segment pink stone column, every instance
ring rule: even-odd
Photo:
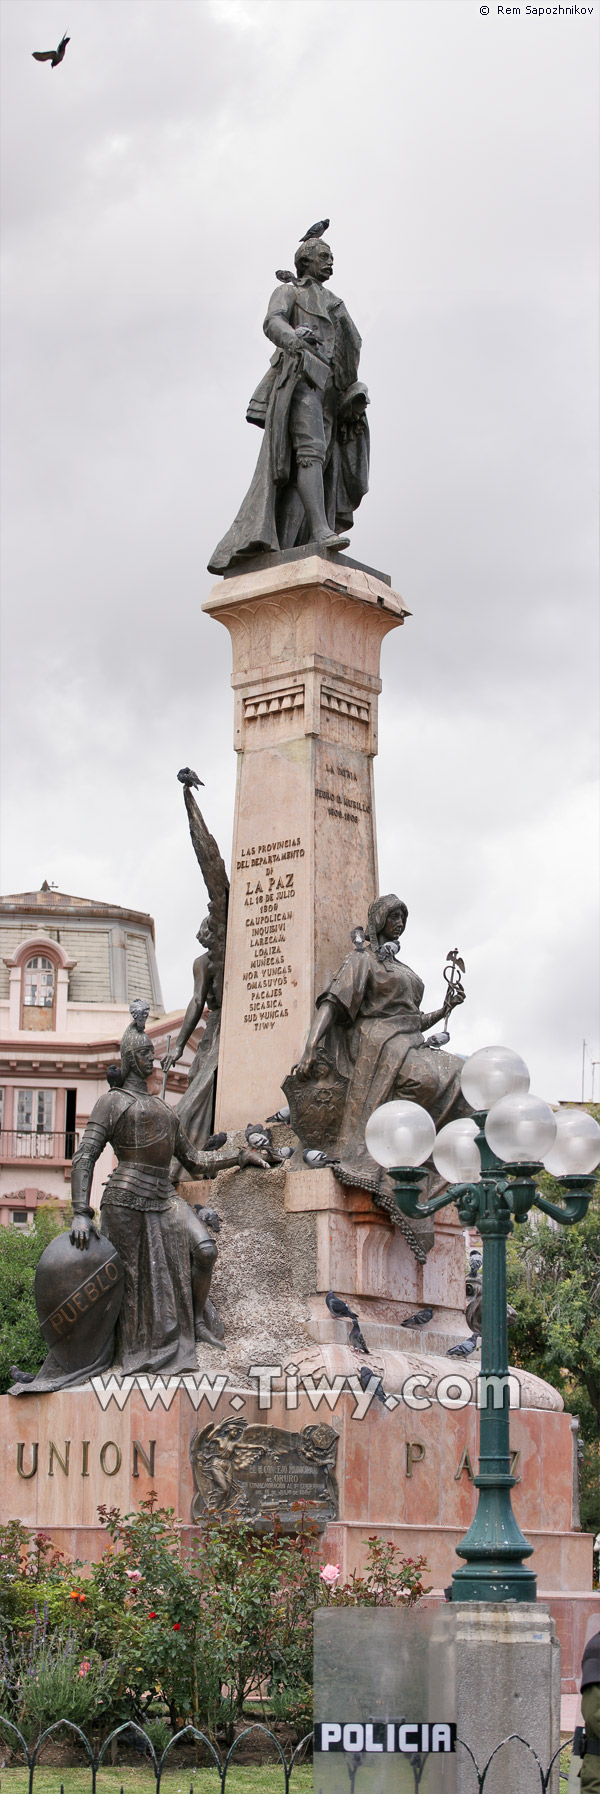
[[[380,576],[315,555],[218,581],[203,609],[228,628],[232,641],[235,702],[234,747],[239,754],[216,1120],[216,1127],[236,1128],[276,1110],[282,1104],[281,1081],[301,1055],[317,994],[324,988],[350,948],[350,929],[365,922],[368,905],[378,892],[372,762],[377,749],[380,642],[410,614]]]

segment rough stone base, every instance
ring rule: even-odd
[[[220,1172],[215,1179],[180,1183],[179,1192],[189,1203],[214,1206],[222,1221],[211,1294],[225,1328],[224,1351],[198,1346],[198,1367],[210,1375],[226,1371],[233,1385],[248,1388],[248,1369],[251,1364],[292,1365],[313,1376],[356,1376],[365,1361],[382,1377],[387,1393],[399,1395],[408,1377],[422,1373],[436,1384],[453,1370],[474,1382],[481,1369],[479,1351],[463,1362],[446,1358],[449,1348],[470,1335],[464,1315],[464,1238],[453,1211],[438,1223],[435,1245],[424,1268],[417,1264],[409,1246],[365,1192],[344,1190],[330,1170],[312,1171],[283,1167],[265,1171],[251,1167]],[[324,1297],[331,1286],[358,1312],[369,1358],[349,1347],[350,1322],[331,1317]],[[554,1388],[529,1373],[518,1370],[522,1406],[562,1410],[562,1398]],[[424,1328],[406,1329],[401,1322],[425,1304],[433,1308],[433,1320]],[[272,1128],[275,1145],[292,1144],[295,1138],[287,1126]],[[232,1151],[246,1144],[242,1132],[229,1135]]]
[[[545,1772],[560,1742],[561,1652],[548,1608],[539,1603],[531,1605],[509,1602],[498,1607],[483,1603],[456,1604],[456,1735],[469,1745],[481,1769],[501,1740],[515,1733],[534,1748]],[[534,1756],[520,1744],[514,1743],[500,1751],[486,1776],[486,1794],[504,1794],[513,1789],[520,1794],[539,1794],[540,1776]],[[474,1786],[474,1768],[465,1750],[457,1749],[457,1794],[470,1794]],[[557,1761],[549,1786],[550,1794],[559,1794],[559,1765]]]

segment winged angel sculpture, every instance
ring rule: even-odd
[[[193,966],[194,988],[175,1045],[161,1061],[165,1072],[180,1059],[186,1044],[201,1020],[205,1007],[209,1010],[205,1028],[189,1072],[187,1089],[176,1106],[176,1113],[185,1132],[194,1145],[205,1141],[212,1131],[218,1060],[229,890],[229,879],[216,842],[208,830],[191,788],[191,781],[182,779],[183,788],[192,844],[209,896],[208,912],[196,936],[204,950],[195,960]],[[176,1183],[186,1172],[176,1159],[171,1166],[171,1180]]]

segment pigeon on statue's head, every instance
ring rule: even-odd
[[[312,239],[317,239],[323,236],[325,231],[329,228],[330,221],[329,217],[315,222],[300,239],[301,242],[306,242]]]
[[[190,767],[184,767],[178,772],[177,777],[184,787],[203,787],[204,783]]]

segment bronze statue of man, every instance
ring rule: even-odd
[[[367,389],[358,379],[361,338],[342,300],[324,287],[333,273],[333,254],[322,237],[301,242],[295,256],[296,275],[284,271],[271,298],[263,328],[277,348],[268,371],[250,401],[246,419],[265,430],[254,477],[233,525],[214,551],[208,570],[221,574],[249,557],[315,542],[321,549],[338,551],[349,545],[345,532],[353,525],[353,514],[368,489],[369,439],[366,417]]]
[[[153,1071],[154,1053],[152,1040],[134,1022],[126,1030],[121,1043],[121,1085],[98,1099],[73,1160],[71,1243],[78,1249],[86,1248],[93,1221],[89,1200],[94,1165],[107,1143],[111,1144],[119,1162],[106,1183],[101,1208],[101,1231],[114,1245],[124,1268],[124,1293],[116,1331],[116,1359],[126,1373],[195,1370],[197,1340],[220,1348],[223,1328],[208,1295],[217,1249],[205,1220],[175,1194],[169,1178],[169,1164],[174,1154],[193,1177],[216,1175],[219,1169],[247,1164],[266,1165],[260,1155],[249,1151],[233,1154],[198,1151],[187,1138],[175,1112],[158,1096],[148,1094],[147,1083]]]

